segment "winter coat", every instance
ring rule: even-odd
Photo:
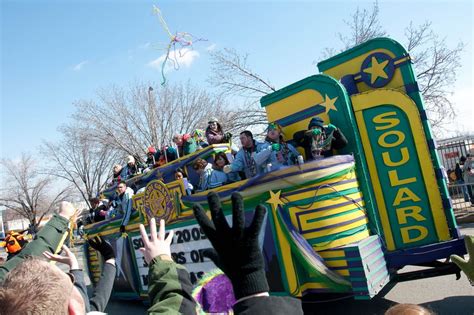
[[[206,130],[205,134],[207,141],[209,145],[223,143],[225,142],[224,138],[224,133],[222,130],[222,129],[218,123],[218,131],[214,131],[212,130],[208,127]]]
[[[280,143],[280,149],[277,151],[273,151],[272,147],[273,143],[266,141],[263,147],[263,150],[256,154],[254,159],[260,171],[264,173],[269,171],[267,168],[268,163],[272,165],[270,171],[277,170],[282,167],[296,164],[297,158],[299,154],[297,150],[290,144],[286,143]]]
[[[189,274],[185,267],[172,261],[162,259],[158,256],[153,259],[150,263],[148,276],[149,280],[148,294],[151,306],[148,310],[148,314],[197,314],[196,307],[196,302],[193,298],[191,293],[193,288],[190,279]],[[267,296],[269,297],[254,297],[248,298],[236,303],[233,308],[234,314],[294,314],[296,315],[303,314],[301,303],[299,299],[288,297]]]
[[[256,164],[254,159],[255,155],[263,150],[266,146],[264,143],[258,142],[254,140],[254,145],[251,149],[247,149],[242,147],[237,153],[234,159],[230,165],[232,172],[244,172],[247,179],[251,178],[262,173],[263,173],[263,169],[259,169]]]
[[[134,194],[133,190],[129,187],[127,187],[125,192],[121,195],[118,196],[116,212],[123,217],[121,225],[125,226],[128,224],[132,210],[132,198]]]
[[[332,141],[331,139],[330,146],[325,151],[324,148],[320,154],[324,157],[328,157],[333,155],[332,149],[340,150],[349,143],[344,135],[338,128],[334,130],[331,134],[326,127],[323,127],[326,137],[332,136]],[[304,130],[295,133],[293,139],[297,146],[300,146],[304,148],[306,160],[312,160],[314,159],[311,148],[313,139],[313,137],[311,133]]]

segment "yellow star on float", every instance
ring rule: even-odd
[[[375,57],[372,57],[371,62],[372,63],[371,67],[364,69],[363,72],[368,73],[371,75],[371,84],[372,84],[380,77],[386,79],[388,79],[388,77],[384,70],[384,69],[389,62],[389,60],[386,60],[380,63],[379,63]]]
[[[276,193],[270,190],[269,192],[270,194],[270,199],[269,199],[265,202],[268,203],[272,205],[272,209],[275,210],[278,206],[279,205],[284,205],[284,201],[283,203],[280,198],[281,191],[279,191]]]
[[[338,97],[337,96],[331,99],[326,93],[325,97],[324,102],[320,104],[326,108],[325,113],[327,113],[331,110],[333,110],[337,111],[337,108],[335,107],[335,103]]]

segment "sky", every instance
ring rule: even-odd
[[[249,53],[248,62],[253,70],[279,88],[317,73],[316,63],[322,59],[322,50],[327,47],[341,48],[337,33],[347,33],[348,29],[344,23],[358,7],[370,9],[373,2],[352,1],[105,1],[89,1],[1,0],[1,158],[17,159],[23,151],[37,155],[42,140],[55,141],[59,139],[58,127],[67,122],[74,111],[74,101],[95,99],[97,90],[115,85],[126,88],[138,82],[153,82],[157,87],[161,81],[161,65],[165,47],[170,40],[153,11],[153,4],[159,7],[171,32],[188,32],[205,40],[194,43],[193,50],[184,55],[177,72],[169,68],[165,76],[170,83],[190,81],[196,85],[208,89],[212,89],[206,81],[210,73],[209,50],[231,48],[241,53]],[[403,41],[404,28],[412,21],[416,24],[432,20],[432,29],[452,47],[462,40],[466,45],[461,60],[461,66],[452,98],[459,118],[452,130],[474,131],[472,107],[473,77],[473,1],[383,1],[379,2],[381,24],[395,40]]]

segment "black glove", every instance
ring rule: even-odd
[[[92,239],[89,239],[88,242],[91,247],[100,252],[103,257],[105,261],[112,258],[115,258],[115,254],[113,249],[111,245],[107,242],[100,236],[97,236]]]
[[[222,210],[218,196],[214,193],[208,193],[208,199],[209,207],[211,211],[212,223],[207,216],[204,210],[201,206],[196,204],[193,208],[196,219],[213,246],[215,250],[213,251],[206,250],[206,256],[212,259],[223,271],[228,276],[232,283],[236,299],[262,292],[268,292],[269,288],[265,274],[263,256],[258,244],[258,237],[263,221],[267,209],[262,205],[257,205],[253,220],[249,227],[245,227],[244,207],[242,198],[240,194],[236,193],[232,194],[233,221],[232,228],[229,227]]]
[[[120,231],[121,233],[125,233],[126,232],[125,227],[126,226],[122,225],[120,227]]]

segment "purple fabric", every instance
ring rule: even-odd
[[[232,307],[236,300],[234,296],[233,288],[231,283],[228,277],[223,274],[219,274],[206,283],[197,294],[196,299],[201,306],[203,311],[207,312],[216,313],[222,313],[230,311]]]

